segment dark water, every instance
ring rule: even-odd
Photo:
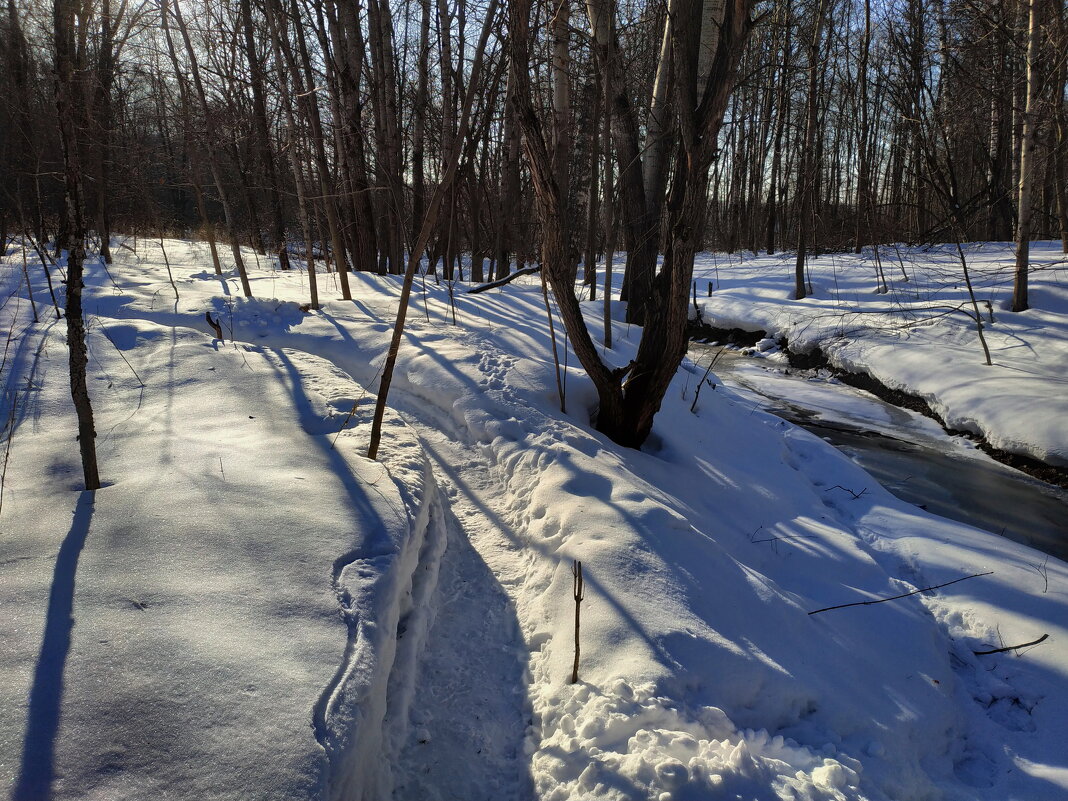
[[[961,440],[939,431],[930,420],[886,403],[870,395],[806,371],[783,373],[784,365],[765,360],[748,358],[735,351],[720,355],[713,370],[722,382],[765,410],[808,429],[847,454],[894,495],[938,515],[1002,535],[1068,561],[1068,493],[1034,479],[963,445]],[[719,349],[695,344],[690,357],[703,366]]]

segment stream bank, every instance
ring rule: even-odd
[[[976,447],[997,461],[1034,478],[1068,491],[1068,468],[1052,465],[1033,458],[992,447],[981,434],[950,428],[921,396],[890,388],[867,373],[858,373],[842,369],[831,363],[819,348],[805,353],[793,352],[785,339],[780,339],[777,344],[788,360],[791,368],[803,370],[826,370],[844,384],[868,392],[889,404],[921,414],[937,422],[948,435],[965,437],[974,442]],[[690,321],[689,334],[690,341],[706,344],[716,343],[751,347],[768,337],[764,330],[749,331],[738,328],[724,328],[711,326],[699,319]]]
[[[794,368],[769,339],[751,348],[725,348],[699,343],[692,344],[690,354],[698,369],[714,360],[713,370],[717,378],[742,403],[790,421],[830,443],[898,498],[942,517],[956,520],[1035,548],[1068,561],[1068,492],[1000,463],[981,451],[973,439],[947,432],[941,424],[916,411],[904,409],[846,383],[826,368],[808,369]]]

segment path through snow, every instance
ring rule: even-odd
[[[1068,785],[1064,758],[1068,566],[1054,559],[1038,573],[1031,550],[925,514],[898,501],[818,439],[757,411],[723,386],[692,403],[692,365],[685,366],[665,400],[654,437],[642,452],[617,448],[588,426],[595,395],[580,369],[568,370],[568,415],[558,412],[541,293],[516,281],[505,292],[454,298],[460,325],[451,325],[448,288],[430,286],[416,297],[391,395],[386,438],[390,472],[361,458],[370,404],[396,306],[396,278],[353,274],[355,299],[304,315],[302,273],[256,274],[254,288],[282,299],[224,297],[196,245],[168,244],[181,300],[172,304],[162,267],[143,241],[137,258],[113,266],[114,284],[95,266],[89,269],[100,422],[109,470],[153,447],[134,438],[151,412],[165,453],[187,431],[197,447],[180,477],[167,465],[138,482],[124,480],[102,491],[78,574],[79,586],[101,566],[100,537],[119,515],[107,506],[137,488],[143,505],[162,494],[171,504],[151,525],[181,526],[184,504],[170,496],[178,480],[203,483],[216,507],[266,555],[261,569],[272,576],[284,546],[318,592],[324,654],[334,671],[349,623],[349,652],[334,679],[316,674],[287,711],[299,721],[325,686],[317,735],[332,755],[331,798],[676,799],[883,801],[1063,798]],[[19,648],[0,664],[22,683],[40,640],[37,622],[48,585],[50,560],[0,562],[0,583],[13,576],[35,590],[10,595],[29,627],[11,633]],[[310,537],[324,554],[303,557],[308,514],[351,505],[364,494],[390,531],[364,530],[358,543]],[[68,524],[69,490],[37,470],[8,474],[17,495],[47,485],[54,508],[15,519],[45,557]],[[268,715],[228,739],[208,736],[202,791],[212,783],[212,747],[248,765],[273,764],[256,734]],[[16,449],[18,469],[69,452],[70,404],[51,392],[38,460]],[[298,598],[279,607],[272,588],[265,602],[249,605],[252,592],[197,601],[218,614],[296,616],[308,609]],[[569,685],[572,633],[571,559],[587,565],[581,683]],[[995,574],[896,602],[812,617],[807,610],[857,599],[873,599],[992,568]],[[1049,631],[1050,639],[1024,659],[975,657],[972,651],[997,640],[999,629],[1014,641]],[[126,381],[115,347],[145,371],[147,406],[101,388]],[[181,563],[145,564],[145,580],[199,578],[205,558],[194,552]],[[81,662],[69,698],[107,699],[107,673],[86,673]],[[195,409],[184,408],[191,391],[204,391],[214,370],[225,370],[226,406],[211,396]],[[223,691],[207,664],[187,676],[202,682],[190,702],[210,704]],[[111,761],[96,778],[135,787],[141,769]],[[202,329],[204,310],[212,310],[238,342],[212,343]],[[138,676],[140,692],[152,694],[171,679],[164,665],[152,664]],[[355,404],[357,412],[339,443],[352,476],[325,445]],[[75,737],[89,755],[102,746],[85,727],[60,731],[61,746]],[[635,342],[620,324],[611,360],[626,364]],[[122,612],[144,624],[169,610],[150,602]],[[74,654],[103,652],[81,624],[74,632]],[[216,479],[225,464],[226,480],[254,482],[259,494],[234,493]],[[260,671],[280,667],[268,644],[257,641]],[[285,532],[271,529],[274,507],[296,516]],[[5,719],[0,744],[21,740],[22,728]],[[197,646],[213,640],[199,627],[181,631]],[[235,438],[221,453],[201,451],[222,436]],[[81,593],[74,597],[74,617],[93,611]],[[183,799],[178,781],[157,795]],[[284,537],[277,550],[258,542],[267,535]],[[212,556],[220,549],[205,536],[197,542]],[[127,720],[151,739],[159,729]],[[286,657],[305,660],[297,639]],[[161,540],[176,549],[184,539],[170,534]],[[302,481],[319,493],[307,504]],[[146,542],[137,530],[124,547]],[[115,348],[98,333],[107,325]]]

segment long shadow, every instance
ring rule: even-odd
[[[364,538],[349,551],[335,559],[332,572],[332,582],[335,592],[340,592],[339,584],[343,570],[358,559],[388,553],[391,547],[389,532],[364,490],[360,480],[340,452],[332,447],[326,436],[311,436],[311,440],[328,460],[330,468],[340,482],[355,511],[365,524]],[[333,760],[337,758],[337,752],[330,742],[328,720],[335,691],[349,670],[356,642],[356,623],[350,614],[347,619],[348,637],[343,657],[335,673],[315,704],[312,713],[313,730],[316,738]],[[281,348],[275,348],[270,351],[279,363],[271,366],[280,378],[288,378],[287,384],[305,431],[313,431],[319,420],[304,387],[304,381],[297,367]]]
[[[2,368],[8,370],[3,386],[3,395],[0,401],[0,418],[7,421],[7,435],[11,436],[27,418],[36,422],[40,414],[39,370],[47,370],[47,364],[42,365],[42,358],[56,320],[43,322],[38,332],[30,333],[28,328],[23,330],[14,354]]]
[[[61,714],[64,674],[74,625],[73,606],[77,565],[89,532],[94,509],[95,491],[83,491],[79,497],[72,525],[61,546],[55,564],[44,633],[29,697],[29,704],[20,773],[12,795],[13,801],[38,801],[52,798],[52,784],[55,773],[55,749]]]
[[[458,470],[429,442],[423,441],[422,445],[440,470],[451,480],[456,488],[509,540],[518,548],[536,550],[542,557],[560,564],[565,558],[558,548],[530,537],[524,538],[514,532],[511,526],[484,503],[461,476]],[[637,620],[633,614],[608,586],[601,583],[596,576],[586,576],[585,581],[597,596],[607,602],[616,612],[661,660],[669,666],[674,661],[662,643]],[[557,456],[558,462],[569,458],[564,452]],[[628,520],[630,515],[624,515]]]

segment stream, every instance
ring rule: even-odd
[[[1030,546],[1061,559],[1068,560],[1068,492],[1032,478],[985,455],[966,437],[950,435],[932,419],[887,403],[870,394],[841,383],[825,370],[800,370],[789,367],[783,353],[744,355],[742,350],[726,349],[717,357],[721,347],[692,342],[688,356],[703,370],[715,357],[714,374],[746,402],[803,427],[837,447],[897,497],[943,517],[956,520]]]

